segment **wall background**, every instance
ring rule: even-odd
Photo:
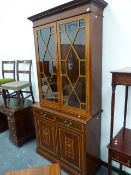
[[[102,117],[102,122],[101,153],[101,159],[107,162],[108,158],[108,154],[106,146],[109,142],[110,121],[111,97],[111,75],[110,71],[124,67],[131,67],[131,12],[131,0],[124,0],[124,5],[122,0],[105,0],[109,3],[104,11],[103,32],[103,71],[102,100],[103,98],[102,105],[104,111]],[[69,1],[70,0],[58,0],[56,1],[52,0],[48,0],[48,2],[41,0],[24,0],[20,1],[14,0],[1,0],[0,3],[0,68],[1,66],[1,60],[33,59],[33,61],[33,89],[36,101],[38,101],[38,90],[36,72],[34,42],[32,24],[27,18],[28,17],[53,7]],[[115,132],[116,134],[121,127],[123,122],[123,115],[124,93],[124,87],[119,87],[117,91],[116,99],[115,122]],[[127,126],[131,129],[131,107],[128,111]],[[131,95],[129,97],[129,106],[131,106]],[[124,168],[127,171],[131,173],[131,170]],[[129,93],[131,94],[131,89]]]

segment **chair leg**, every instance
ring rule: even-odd
[[[6,90],[4,89],[2,89],[2,95],[4,102],[5,108],[7,105],[6,94]]]
[[[5,91],[7,95],[7,97],[11,98],[10,97],[10,95],[8,90],[5,90]]]
[[[24,98],[22,91],[21,90],[19,91],[22,98],[23,100]]]
[[[32,87],[33,86],[30,86],[30,91],[32,98],[34,104],[35,102],[33,94]]]
[[[122,164],[120,164],[120,169],[119,167],[120,171],[119,175],[122,175]]]
[[[19,100],[20,100],[20,91],[16,91],[16,95]]]

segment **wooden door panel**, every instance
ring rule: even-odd
[[[63,128],[59,128],[58,130],[59,134],[60,148],[60,160],[67,164],[68,164],[76,169],[80,170],[81,168],[81,160],[82,144],[82,136],[78,133],[71,131],[73,130],[68,130]]]
[[[40,148],[41,148],[51,153],[52,154],[56,154],[55,143],[55,124],[52,122],[50,122],[46,120],[42,120],[38,118],[37,117],[36,123],[37,121],[37,127],[38,137],[39,141],[38,141]]]

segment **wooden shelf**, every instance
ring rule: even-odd
[[[108,147],[110,149],[116,151],[121,154],[122,154],[131,158],[131,129],[123,128],[122,128],[114,138],[112,141],[113,142],[109,144]]]

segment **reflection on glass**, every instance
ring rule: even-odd
[[[64,31],[65,29],[65,24],[61,24],[60,27],[60,31]]]
[[[80,102],[83,103],[87,102],[84,100],[86,100],[85,96],[86,98],[85,94],[86,96],[85,82],[85,77],[81,77],[81,79],[80,77],[75,87],[75,91],[78,97]]]
[[[58,89],[57,84],[56,67],[56,54],[55,37],[55,33],[54,35],[55,28],[53,27],[48,27],[50,28],[45,28],[40,30],[37,32],[38,44],[39,65],[41,75],[40,78],[42,94],[42,96],[44,99],[56,102],[58,102]]]
[[[69,36],[70,40],[73,42],[74,39],[78,30],[78,21],[72,21],[74,22],[67,23],[66,26],[66,31]]]
[[[80,27],[84,27],[85,25],[85,20],[83,19],[82,18],[79,22]]]
[[[63,98],[67,100],[69,98],[72,88],[69,81],[66,76],[63,76],[62,79],[62,86],[63,94]]]
[[[70,42],[68,37],[66,33],[64,32],[62,32],[60,33],[60,37],[61,41],[60,39],[61,45],[61,59],[64,60],[65,60],[69,51],[70,47]]]
[[[68,56],[67,61],[67,75],[71,82],[71,83],[75,83],[77,80],[79,76],[79,62],[77,57],[72,48]]]
[[[68,102],[69,106],[75,107],[76,108],[80,108],[80,104],[78,99],[75,93],[73,91],[70,97]]]
[[[51,33],[54,33],[55,32],[55,28],[53,27],[51,27]]]
[[[62,74],[66,74],[66,61],[61,61],[61,64],[62,68],[61,66],[62,72]]]
[[[56,73],[56,61],[54,61],[52,62],[53,66],[52,64],[53,68],[53,71],[51,72]]]
[[[80,74],[81,76],[85,75],[85,61],[80,61]]]
[[[74,42],[74,47],[80,59],[83,59],[81,60],[85,59],[85,28],[80,28],[76,38]]]
[[[55,45],[54,41],[55,42],[54,38],[54,34],[52,34],[50,38],[48,46],[48,50],[52,59],[55,59],[56,54],[56,50],[55,49],[57,48],[54,47]]]
[[[40,31],[37,32],[38,40],[38,49],[39,59],[42,60],[43,59],[46,48],[43,42]]]
[[[79,108],[85,110],[86,108],[86,85],[85,76],[86,78],[85,71],[85,22],[84,18],[79,20],[74,21],[61,25],[59,29],[63,31],[61,32],[60,30],[60,38],[61,58],[61,62],[62,84],[62,90],[63,94],[62,96],[63,104],[66,106],[70,106],[74,108]],[[65,30],[62,29],[64,28]]]
[[[41,36],[43,40],[43,42],[47,45],[49,40],[50,34],[50,28],[45,28],[41,30]]]

